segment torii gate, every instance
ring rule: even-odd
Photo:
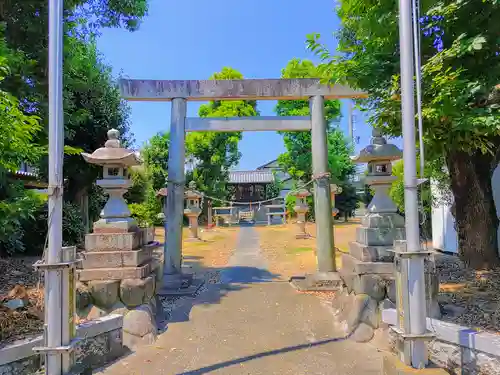
[[[121,79],[119,83],[123,98],[130,101],[171,101],[172,105],[168,167],[167,198],[164,212],[168,218],[167,235],[164,251],[163,285],[158,294],[169,294],[181,288],[183,277],[181,270],[183,209],[185,177],[185,133],[192,131],[311,131],[312,139],[312,170],[315,177],[314,185],[315,217],[317,229],[317,271],[321,278],[329,279],[328,275],[336,271],[335,256],[331,210],[330,181],[328,173],[327,134],[327,125],[324,113],[324,99],[356,98],[366,97],[365,93],[359,92],[343,85],[322,85],[318,79],[307,79],[258,79],[236,80],[143,80]],[[187,101],[243,100],[306,100],[309,99],[311,116],[295,117],[187,118]]]

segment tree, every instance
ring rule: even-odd
[[[456,206],[455,215],[460,255],[467,265],[477,269],[486,268],[499,264],[497,237],[498,220],[492,194],[491,177],[500,160],[500,135],[500,51],[498,46],[499,24],[492,25],[489,21],[500,17],[500,4],[497,0],[471,1],[441,1],[423,2],[420,22],[423,33],[421,44],[423,83],[422,96],[425,150],[426,158],[438,167],[432,173],[441,174],[443,165],[448,169],[451,189]],[[322,70],[325,77],[334,82],[344,82],[368,92],[370,98],[362,104],[372,113],[371,122],[385,133],[396,136],[401,135],[398,23],[398,11],[396,2],[385,0],[377,2],[342,0],[336,12],[342,22],[338,34],[338,54],[333,56],[319,44],[319,34],[309,35],[309,47],[323,58]]]
[[[341,131],[336,128],[332,123],[340,118],[340,102],[337,100],[329,100],[325,102],[325,116],[328,123],[328,154],[329,170],[332,175],[332,180],[337,181],[344,181],[347,177],[355,172],[354,166],[350,159],[350,148],[346,140]],[[285,147],[287,151],[279,156],[278,160],[280,164],[293,179],[305,182],[309,181],[312,176],[311,132],[281,132],[284,139]],[[318,68],[309,60],[292,59],[282,71],[281,78],[315,78],[319,76]],[[309,102],[305,100],[294,100],[292,101],[279,101],[275,109],[278,116],[310,116]]]
[[[343,216],[346,222],[350,216],[351,217],[353,213],[359,205],[359,198],[356,193],[356,188],[349,183],[343,183],[339,185],[342,189],[342,192],[335,197],[335,207],[339,210],[338,215],[339,218]]]
[[[237,164],[241,156],[238,150],[238,143],[242,136],[240,132],[196,132],[187,134],[186,139],[186,157],[194,162],[194,169],[188,173],[187,180],[194,180],[199,190],[210,196],[227,199],[226,185],[228,181],[228,171]],[[238,101],[213,101],[200,107],[199,112],[199,117],[249,117],[258,115],[255,101]],[[243,74],[229,67],[224,67],[221,72],[215,73],[209,78],[218,80],[227,79],[243,79]]]
[[[103,145],[106,139],[106,133],[109,128],[114,127],[121,131],[123,140],[129,140],[128,127],[128,108],[121,99],[109,67],[104,64],[96,48],[94,36],[103,27],[124,27],[134,31],[147,10],[147,0],[119,0],[115,1],[95,0],[65,0],[64,76],[65,144],[90,152]],[[27,0],[20,3],[3,0],[1,4],[0,21],[4,24],[0,32],[5,37],[6,43],[5,47],[15,52],[15,62],[12,66],[12,73],[4,82],[5,89],[20,99],[24,111],[38,116],[46,130],[48,121],[48,42],[48,2],[44,0]],[[78,202],[81,196],[86,194],[98,175],[99,169],[86,164],[79,155],[66,155],[64,169],[66,181],[65,199]],[[47,144],[47,132],[40,132],[37,140],[42,144]],[[42,174],[46,171],[46,161],[40,165]]]
[[[24,251],[25,247],[23,241],[24,234],[23,223],[31,218],[35,212],[43,203],[43,198],[34,193],[25,191],[22,184],[9,178],[9,173],[17,170],[23,161],[35,162],[40,155],[41,151],[33,141],[35,136],[42,129],[39,120],[36,116],[24,114],[20,107],[19,99],[0,89],[0,255],[20,251]],[[6,54],[0,57],[0,83],[10,72],[8,65],[10,56]],[[4,41],[0,39],[0,46],[4,47]]]
[[[141,152],[141,155],[144,161],[146,172],[150,177],[151,179],[153,189],[156,191],[166,186],[168,175],[168,165],[170,134],[161,132],[155,135],[146,143]]]

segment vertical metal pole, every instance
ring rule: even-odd
[[[314,192],[315,210],[317,241],[317,260],[319,272],[336,272],[334,243],[331,211],[330,180],[328,176],[328,164],[327,125],[324,113],[324,96],[313,96],[310,100],[310,108],[312,127],[311,133],[312,145],[312,165],[313,177],[321,176],[314,181]]]
[[[168,225],[166,230],[167,234],[164,251],[164,265],[163,276],[165,289],[180,287],[181,283],[182,234],[183,220],[184,198],[185,170],[185,124],[187,109],[187,101],[183,98],[174,98],[172,102],[169,157],[168,164],[168,178],[166,204],[166,217],[168,221]]]
[[[425,161],[423,135],[422,103],[421,92],[421,66],[420,45],[419,8],[417,4],[417,0],[412,0],[413,22],[415,67],[416,83],[417,104],[418,122],[419,143],[420,163],[420,178],[424,178]]]
[[[76,334],[75,318],[76,308],[76,300],[75,291],[76,287],[75,268],[71,267],[63,270],[62,297],[62,345],[66,346],[70,345],[71,341],[75,338]],[[62,366],[63,374],[69,373],[74,364],[74,351],[62,355]],[[67,263],[76,261],[76,247],[74,246],[62,248],[62,261]]]
[[[61,263],[62,236],[63,180],[63,158],[64,136],[62,83],[63,71],[63,0],[49,0],[49,117],[49,164],[48,168],[49,188],[48,248],[46,264]],[[50,270],[45,272],[45,304],[47,311],[47,345],[52,348],[62,346],[62,320],[61,297],[62,271],[58,270]],[[62,371],[62,354],[47,354],[46,371],[47,375],[60,375]]]
[[[416,168],[414,91],[413,78],[413,54],[412,15],[411,2],[406,0],[399,0],[399,7],[400,15],[399,20],[401,67],[401,88],[403,145],[405,200],[405,214],[407,251],[412,252],[421,251],[420,246]],[[424,334],[426,330],[426,310],[424,271],[424,257],[413,257],[408,260],[408,278],[409,304],[407,311],[410,315],[410,324],[411,334]],[[411,349],[412,367],[421,368],[425,367],[426,357],[426,345],[424,341],[415,341],[412,345]]]

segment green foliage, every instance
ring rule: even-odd
[[[471,1],[451,1],[439,0],[422,2],[421,19],[422,103],[423,135],[426,159],[433,168],[432,173],[441,174],[444,165],[449,168],[451,185],[456,205],[459,245],[463,260],[475,267],[498,262],[496,231],[498,220],[495,213],[491,186],[491,176],[500,159],[500,84],[500,52],[498,46],[499,24],[491,25],[490,20],[500,18],[500,4],[497,0]],[[319,34],[308,35],[308,47],[324,61],[320,68],[324,80],[348,84],[369,93],[368,99],[360,102],[363,107],[370,110],[372,124],[387,134],[401,136],[401,113],[398,14],[397,2],[386,0],[375,2],[352,0],[341,0],[337,9],[337,14],[341,22],[340,30],[336,34],[338,41],[337,53],[333,55],[319,43]],[[480,228],[484,233],[478,234],[474,224],[486,220],[490,223]]]
[[[240,132],[193,132],[186,135],[186,151],[187,159],[193,161],[194,169],[188,173],[187,180],[195,180],[197,189],[209,195],[219,198],[227,198],[226,184],[228,180],[228,171],[237,164],[241,156],[238,150],[238,143],[242,136]],[[238,101],[213,101],[200,107],[199,112],[199,117],[238,117],[257,116],[256,101]],[[238,71],[228,67],[224,67],[221,72],[215,73],[209,79],[243,79],[243,75]]]
[[[153,189],[156,191],[166,186],[168,175],[168,161],[169,139],[169,133],[158,133],[151,138],[146,144],[142,150],[141,153],[146,170],[151,179]]]
[[[347,221],[347,218],[353,216],[353,213],[359,205],[359,198],[356,193],[356,188],[348,183],[345,183],[340,185],[342,188],[342,193],[335,196],[335,206],[339,211],[337,218],[344,217]]]
[[[46,232],[47,211],[45,205],[41,204],[38,197],[13,181],[7,181],[6,171],[18,168],[22,161],[39,167],[42,177],[47,175],[48,111],[48,34],[48,2],[44,0],[23,0],[22,2],[2,1],[0,19],[0,79],[2,86],[0,93],[0,237],[0,251],[10,253],[42,247]],[[77,244],[81,242],[83,233],[82,217],[78,208],[69,202],[77,202],[83,194],[89,193],[91,216],[102,208],[102,192],[93,185],[100,170],[85,163],[79,154],[82,150],[91,152],[105,143],[107,129],[114,127],[122,132],[122,138],[126,143],[130,140],[128,116],[129,110],[122,101],[109,67],[103,63],[102,58],[96,49],[94,35],[103,27],[124,27],[134,31],[147,10],[147,0],[65,0],[65,20],[63,91],[64,102],[65,146],[64,170],[65,176],[65,200],[63,224],[64,244]]]
[[[8,185],[9,194],[0,201],[0,255],[12,254],[24,252],[27,247],[25,240],[25,234],[32,230],[28,224],[34,221],[38,210],[44,205],[45,198],[35,192],[25,190],[21,183],[10,180],[4,180]]]
[[[129,169],[129,175],[132,182],[132,185],[124,197],[128,204],[134,203],[138,203],[142,202],[146,199],[146,195],[149,188],[151,188],[151,182],[146,169],[143,165],[139,167],[133,167]]]
[[[272,173],[274,174],[274,179],[272,183],[267,185],[266,186],[265,197],[266,201],[268,199],[272,199],[279,196],[280,193],[283,187],[283,184],[281,180],[277,177],[276,173]]]
[[[325,102],[325,116],[329,126],[328,139],[329,169],[332,174],[332,180],[337,181],[344,181],[347,177],[355,172],[354,166],[349,157],[351,151],[350,146],[340,130],[333,126],[333,122],[339,120],[340,116],[340,102],[337,100],[330,100]],[[312,173],[311,132],[282,132],[284,140],[285,147],[287,151],[279,156],[278,160],[280,164],[293,179],[308,182],[311,178]],[[282,71],[281,78],[313,78],[318,77],[320,73],[315,65],[309,60],[292,59]],[[275,109],[278,116],[310,116],[309,104],[307,100],[296,100],[294,101],[279,101]]]

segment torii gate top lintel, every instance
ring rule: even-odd
[[[331,85],[320,84],[320,79],[312,78],[300,78],[298,79],[255,79],[233,80],[154,80],[120,79],[119,84],[121,93],[123,98],[130,101],[170,101],[175,98],[183,98],[189,101],[234,100],[295,100],[308,99],[313,96],[321,95],[326,99],[359,98],[367,97],[366,93],[352,89],[347,86],[339,84]]]

